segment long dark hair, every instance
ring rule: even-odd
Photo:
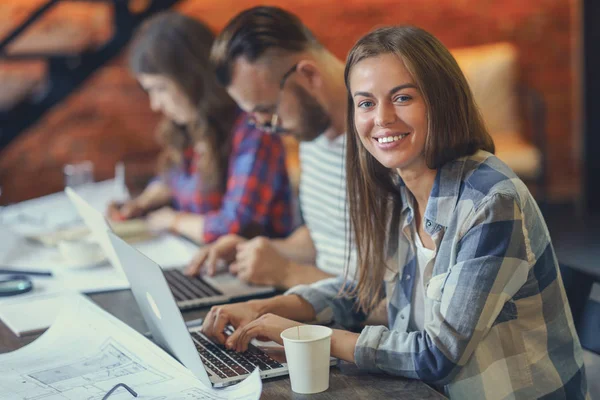
[[[163,140],[177,150],[180,157],[185,148],[198,143],[203,143],[208,152],[201,157],[199,168],[203,181],[224,188],[226,180],[227,166],[231,145],[231,134],[235,120],[236,106],[234,102],[216,80],[214,70],[209,62],[210,50],[215,37],[208,27],[199,21],[175,12],[163,12],[146,21],[135,36],[129,55],[130,68],[134,74],[160,74],[173,80],[197,109],[197,115],[193,125],[184,127],[178,126],[170,120],[160,125],[159,132]],[[165,157],[175,163],[174,157]]]
[[[349,83],[349,77],[353,67],[362,60],[384,54],[394,54],[400,58],[413,78],[426,103],[428,132],[424,152],[426,163],[430,169],[437,169],[449,162],[461,157],[474,154],[479,148],[493,153],[495,149],[492,139],[486,129],[467,82],[456,61],[444,45],[432,35],[421,29],[409,26],[378,28],[359,39],[348,55],[345,71],[345,81],[348,93],[348,135],[346,143],[346,167],[348,200],[352,237],[357,248],[357,269],[358,283],[350,295],[358,295],[358,306],[365,311],[372,310],[377,304],[382,292],[382,284],[387,262],[398,236],[389,232],[398,229],[397,217],[401,202],[394,180],[398,178],[397,173],[381,165],[361,144],[354,121],[354,105]]]

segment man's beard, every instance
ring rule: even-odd
[[[302,87],[298,85],[293,85],[291,89],[293,90],[297,97],[299,109],[300,109],[300,124],[298,128],[288,131],[299,141],[311,141],[315,139],[331,126],[331,118],[316,99],[312,96]]]

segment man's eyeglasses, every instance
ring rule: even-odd
[[[298,64],[296,63],[284,74],[280,81],[278,97],[274,108],[270,123],[270,133],[274,134],[279,131],[279,122],[280,124],[279,118],[278,111],[282,96],[284,87],[287,80],[293,73],[297,71]]]
[[[102,400],[107,400],[113,392],[114,392],[120,387],[122,387],[128,391],[132,396],[137,398],[138,394],[131,388],[127,385],[123,383],[118,383],[111,389],[102,397]]]

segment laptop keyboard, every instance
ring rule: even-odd
[[[210,370],[221,378],[227,378],[250,374],[257,366],[261,371],[265,371],[283,367],[283,365],[273,359],[264,352],[251,344],[246,352],[240,353],[227,349],[223,346],[215,344],[209,341],[196,332],[190,332],[194,340],[195,345],[205,366],[210,366]],[[229,336],[232,332],[232,328],[227,328],[225,332]]]
[[[220,291],[216,289],[198,276],[190,277],[185,275],[178,269],[163,270],[164,275],[176,301],[184,301],[207,297],[223,295]]]

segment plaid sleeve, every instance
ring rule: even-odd
[[[366,370],[381,371],[434,383],[443,384],[450,382],[468,360],[501,313],[512,306],[509,300],[527,280],[530,254],[521,210],[512,196],[496,194],[489,197],[466,221],[463,235],[458,242],[456,263],[449,269],[439,293],[439,298],[434,298],[432,322],[427,323],[423,332],[403,332],[393,331],[381,326],[368,326],[362,331],[355,349],[355,358],[358,366]],[[500,360],[504,358],[505,354],[489,354],[490,358]],[[431,298],[430,285],[426,295]],[[508,318],[512,313],[502,313]]]
[[[230,233],[239,233],[252,223],[257,224],[264,230],[269,223],[273,226],[273,230],[287,234],[291,230],[292,222],[290,203],[290,198],[274,201],[277,195],[285,191],[285,187],[289,188],[287,172],[285,165],[285,151],[280,137],[276,135],[270,135],[243,123],[234,135],[234,143],[226,189],[220,209],[206,214],[204,220],[204,242],[209,243],[224,235]]]
[[[175,173],[172,171],[167,172],[169,173],[157,175],[151,178],[146,185],[144,190],[146,190],[153,185],[157,184],[166,185],[170,189],[172,196],[169,205],[175,209],[179,209],[179,205],[177,201],[177,191],[178,189],[175,184],[175,180],[173,177]]]
[[[357,327],[366,319],[366,314],[360,311],[357,311],[355,298],[343,295],[339,295],[341,288],[346,285],[345,289],[350,292],[354,287],[355,283],[347,280],[343,277],[334,277],[321,280],[309,285],[298,285],[288,290],[285,294],[297,294],[312,305],[317,315],[326,309],[330,309],[333,313],[335,321],[349,329]]]
[[[181,210],[181,205],[179,200],[182,196],[181,192],[181,188],[179,184],[178,180],[182,173],[181,169],[174,167],[163,173],[155,176],[151,179],[146,187],[150,187],[151,185],[159,183],[165,185],[170,189],[171,193],[170,206],[176,210]]]

